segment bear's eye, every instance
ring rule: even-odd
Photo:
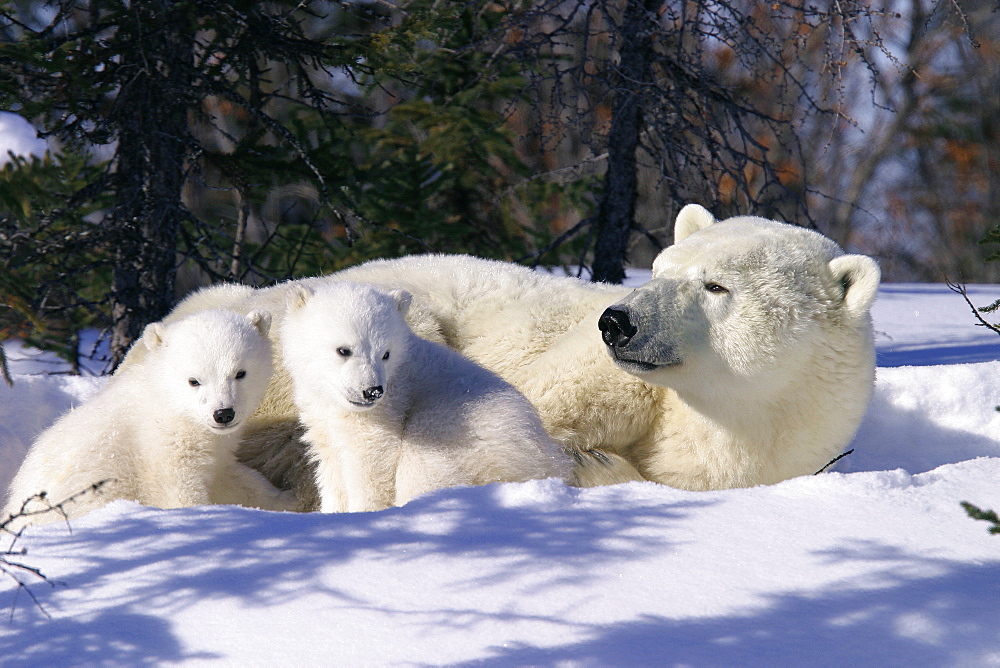
[[[388,360],[390,356],[390,352],[388,351],[386,351],[382,357],[382,360]]]
[[[343,357],[349,357],[352,353],[351,349],[344,347],[338,347],[336,350],[337,354]]]
[[[196,387],[200,386],[200,382],[197,379],[193,378],[189,378],[188,382],[190,386],[195,387]]]
[[[246,375],[246,371],[244,370],[240,370],[235,374],[235,379],[239,380],[244,378]]]
[[[713,282],[705,282],[705,289],[711,293],[720,294],[724,294],[729,292],[729,290],[723,286],[717,283]]]

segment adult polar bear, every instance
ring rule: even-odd
[[[512,383],[537,407],[548,433],[580,454],[577,480],[585,485],[644,478],[684,489],[703,490],[771,483],[817,471],[849,445],[874,389],[874,349],[869,309],[878,289],[879,269],[869,257],[844,254],[834,242],[811,230],[754,217],[738,217],[718,222],[700,205],[687,205],[675,222],[675,243],[655,258],[652,281],[635,290],[552,275],[511,264],[459,256],[432,255],[373,261],[326,277],[301,280],[309,286],[344,279],[404,289],[414,295],[409,320],[417,334],[449,345]],[[288,486],[305,477],[288,473],[295,415],[285,375],[278,373],[248,433],[246,456],[275,482]],[[177,306],[177,316],[211,305],[245,311],[265,307],[279,319],[291,287],[285,283],[245,295],[226,288],[209,288]]]

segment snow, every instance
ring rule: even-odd
[[[0,111],[0,167],[9,162],[11,153],[17,156],[35,156],[40,157],[45,154],[47,146],[45,141],[38,138],[35,130],[26,119],[12,112]]]
[[[758,488],[693,493],[645,482],[578,490],[552,480],[441,490],[397,509],[363,514],[282,514],[219,506],[165,511],[117,501],[74,522],[29,529],[14,547],[29,553],[7,558],[39,568],[56,586],[22,575],[45,613],[6,579],[1,584],[0,654],[3,665],[526,665],[601,666],[851,665],[964,666],[1000,665],[1000,538],[962,511],[961,500],[1000,510],[1000,336],[976,325],[963,299],[941,285],[886,285],[874,307],[879,365],[875,399],[848,456],[831,472]],[[98,390],[101,378],[25,374],[37,361],[14,355],[15,387],[0,389],[0,481],[12,476],[26,444],[61,412]],[[1000,286],[972,286],[972,302],[985,306],[1000,296]]]

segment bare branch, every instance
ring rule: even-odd
[[[954,283],[947,281],[947,286],[954,292],[961,295],[972,311],[973,315],[978,321],[977,326],[983,326],[1000,335],[1000,325],[990,323],[983,318],[980,313],[981,309],[977,308],[971,301],[967,293],[966,285],[959,283]]]
[[[833,459],[812,475],[818,475],[822,473],[842,459],[853,453],[854,449],[852,448],[842,453]]]
[[[53,587],[63,583],[51,580],[38,568],[11,558],[27,556],[27,549],[17,545],[30,518],[51,513],[58,513],[69,527],[68,514],[64,508],[85,495],[99,493],[102,488],[114,479],[104,479],[56,503],[51,503],[46,492],[41,492],[25,500],[18,511],[10,515],[0,523],[0,534],[8,534],[11,538],[9,545],[0,552],[0,573],[14,582],[17,587],[10,611],[11,620],[15,611],[18,595],[22,592],[26,594],[40,611],[47,617],[52,617],[30,588],[31,580],[43,582]],[[21,525],[16,530],[11,527],[16,524]],[[38,505],[42,507],[31,508]]]

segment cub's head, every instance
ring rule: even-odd
[[[369,410],[392,391],[393,373],[405,355],[407,343],[411,334],[404,318],[412,297],[404,290],[384,290],[363,284],[337,281],[313,290],[299,284],[292,289],[281,333],[283,361],[292,377],[297,399],[356,412]]]
[[[699,205],[688,205],[679,213],[675,226],[675,244],[662,252],[653,263],[652,280],[606,310],[598,322],[606,349],[619,367],[652,383],[678,388],[713,385],[719,400],[724,400],[726,392],[765,394],[789,381],[797,364],[805,366],[820,358],[872,356],[870,310],[879,282],[879,269],[871,258],[844,254],[834,242],[808,229],[754,217],[738,217],[719,222]],[[857,366],[858,359],[840,359],[837,363]],[[874,363],[863,359],[861,365]]]
[[[272,373],[271,348],[267,336],[271,321],[270,313],[254,311],[246,315],[228,311],[209,310],[199,312],[169,324],[155,323],[148,325],[142,334],[142,340],[149,350],[144,363],[149,381],[156,387],[158,400],[166,404],[164,414],[180,415],[215,432],[225,432],[243,426],[261,401]]]

